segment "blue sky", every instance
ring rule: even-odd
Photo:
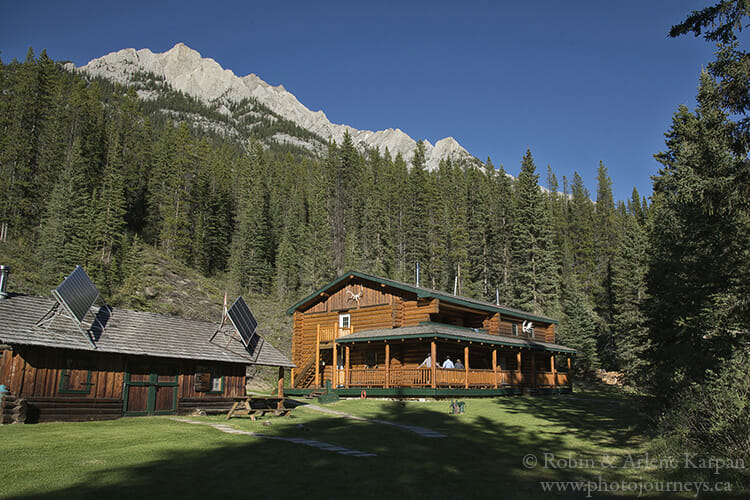
[[[68,60],[80,65],[107,53],[129,47],[164,52],[180,41],[242,76],[253,72],[272,85],[281,84],[311,110],[323,110],[332,122],[373,130],[398,127],[414,138],[435,141],[450,135],[481,160],[489,158],[515,176],[526,148],[531,150],[544,183],[548,164],[560,180],[578,170],[593,196],[596,188],[596,168],[601,160],[608,167],[617,199],[628,199],[634,185],[643,196],[651,193],[651,177],[659,167],[651,156],[664,148],[663,136],[678,105],[693,107],[700,69],[712,58],[713,47],[699,38],[668,39],[669,27],[713,1],[675,0],[613,2],[607,1],[480,1],[280,2],[167,1],[91,2],[52,2],[1,0],[0,5],[0,56],[4,62],[23,58],[31,45],[38,54],[44,47],[54,60]]]

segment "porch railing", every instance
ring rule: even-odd
[[[498,388],[521,386],[528,382],[523,375],[514,370],[499,370],[495,372],[490,369],[468,369],[468,386],[476,388],[480,387],[493,388],[496,382]],[[391,368],[388,373],[388,387],[431,387],[431,368]],[[358,368],[349,370],[349,387],[385,387],[386,379],[386,372],[384,367],[368,369]],[[448,369],[436,368],[435,387],[443,387],[462,388],[466,386],[467,378],[467,372],[463,369]],[[536,377],[537,387],[543,387],[554,386],[557,380],[556,386],[565,386],[568,381],[568,373],[537,372]],[[345,369],[339,368],[336,372],[336,386],[345,386]]]
[[[360,387],[383,387],[385,384],[385,369],[351,369],[349,372],[351,386]]]
[[[568,385],[569,381],[569,376],[567,372],[536,372],[536,383],[537,387],[545,387],[564,386]]]
[[[430,378],[431,372],[430,368],[398,368],[389,370],[389,385],[396,387],[430,387]]]

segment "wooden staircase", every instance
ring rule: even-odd
[[[293,381],[293,387],[308,387],[314,382],[315,374],[314,363],[315,365],[315,357],[311,355],[295,375],[295,379]]]

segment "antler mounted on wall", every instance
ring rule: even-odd
[[[359,293],[355,294],[352,291],[348,289],[347,288],[347,292],[349,296],[348,300],[355,302],[357,304],[359,304],[359,300],[360,300],[363,294],[363,289],[361,285],[360,284],[360,289]]]

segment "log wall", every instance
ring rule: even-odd
[[[19,346],[14,349],[0,347],[0,383],[7,386],[12,395],[26,399],[29,404],[29,422],[100,420],[122,417],[124,408],[123,393],[128,358],[124,355]],[[194,361],[161,360],[157,358],[131,357],[134,361],[145,362],[158,372],[161,365],[173,367],[168,373],[178,373],[178,411],[188,411],[197,405],[218,404],[225,406],[231,405],[232,397],[245,396],[245,365]],[[224,377],[223,393],[204,393],[195,391],[195,376],[198,366],[218,369]],[[81,381],[76,392],[67,391],[61,384],[61,379],[67,371]],[[176,361],[179,365],[176,372],[174,368]],[[73,369],[68,364],[70,359]]]

